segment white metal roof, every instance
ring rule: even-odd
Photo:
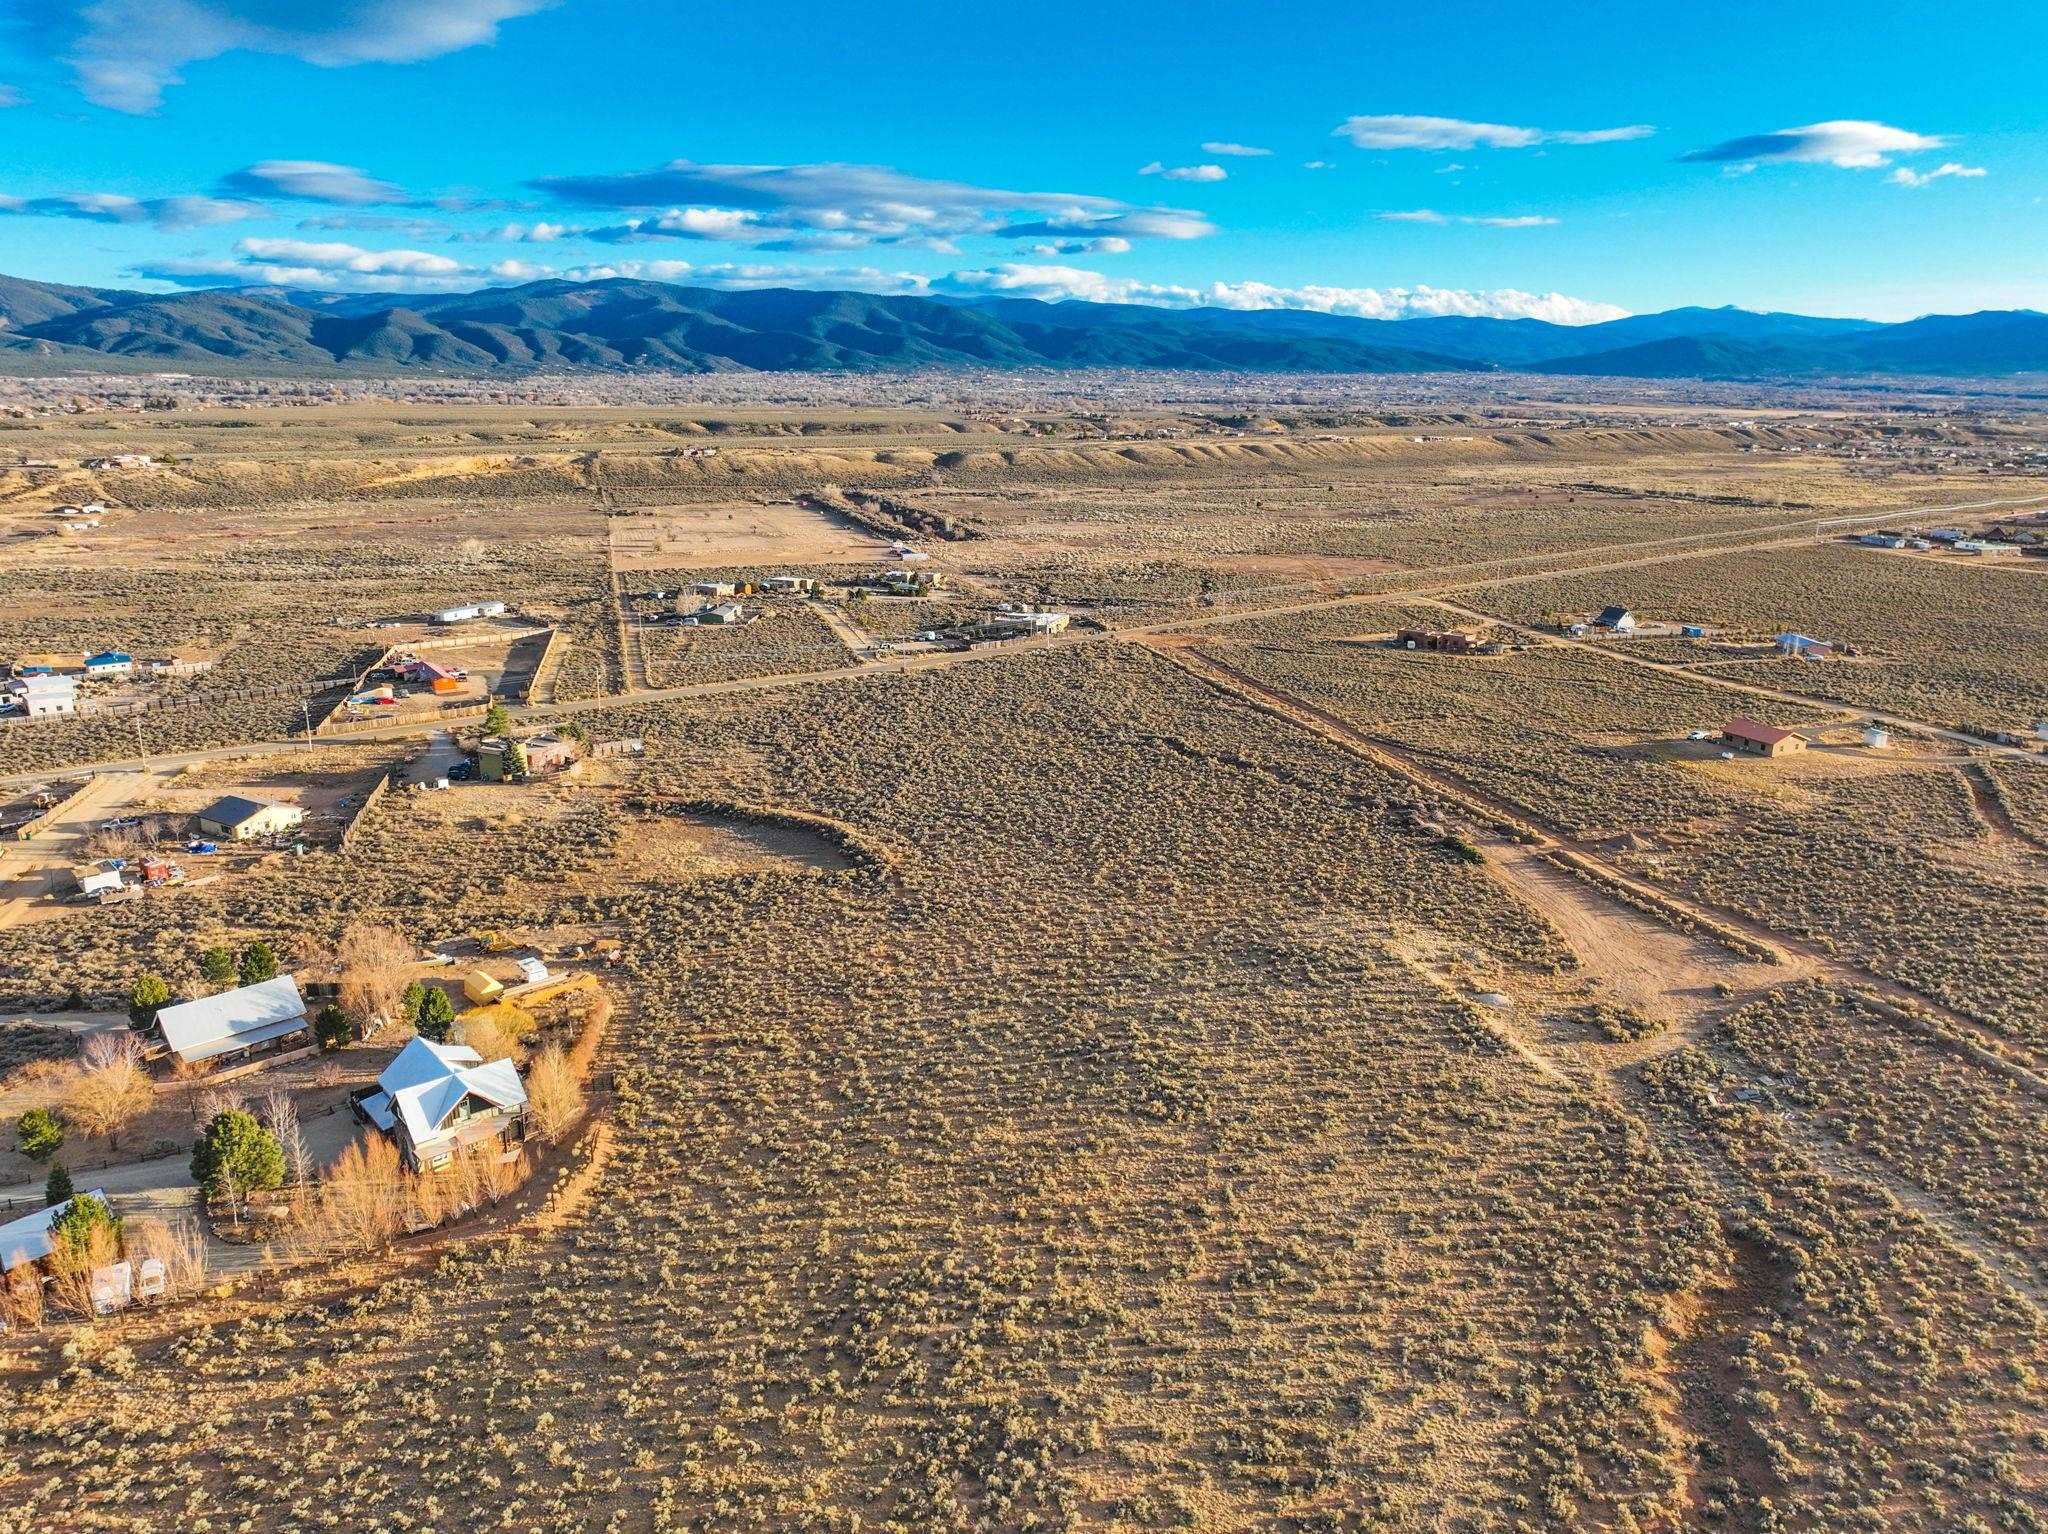
[[[284,1036],[303,1024],[306,1007],[295,978],[281,974],[269,980],[160,1010],[157,1021],[168,1045],[183,1060],[201,1060]]]
[[[0,1272],[9,1272],[25,1263],[36,1261],[48,1256],[54,1247],[51,1229],[56,1219],[69,1208],[72,1200],[67,1200],[0,1226]],[[84,1196],[105,1201],[104,1190],[93,1189]]]
[[[513,1061],[505,1059],[485,1064],[450,1070],[438,1078],[413,1085],[391,1094],[392,1113],[404,1124],[408,1138],[415,1148],[428,1145],[439,1136],[443,1124],[466,1097],[473,1094],[502,1109],[522,1107],[527,1098]]]

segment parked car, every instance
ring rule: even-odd
[[[452,766],[447,775],[449,781],[468,781],[474,779],[477,774],[477,766],[473,760],[465,760]]]

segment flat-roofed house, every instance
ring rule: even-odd
[[[1805,750],[1806,740],[1792,731],[1768,726],[1745,716],[1736,716],[1725,723],[1721,731],[1721,740],[1731,748],[1742,753],[1774,758]]]
[[[305,1001],[294,976],[280,975],[268,980],[159,1010],[156,1025],[174,1056],[183,1064],[218,1063],[247,1057],[260,1051],[284,1048],[309,1032]]]
[[[417,1170],[436,1170],[448,1165],[459,1151],[475,1145],[515,1141],[522,1136],[527,1097],[515,1064],[509,1058],[485,1063],[478,1051],[460,1044],[438,1044],[421,1036],[413,1038],[379,1076],[376,1090],[358,1099],[358,1111],[371,1125],[392,1136],[406,1162]]]
[[[28,719],[74,714],[77,708],[76,679],[70,676],[34,672],[22,678],[19,687],[23,710]]]

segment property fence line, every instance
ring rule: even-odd
[[[392,787],[395,775],[387,773],[369,790],[342,830],[338,844],[339,850],[347,851],[355,840],[365,817],[379,803]]]
[[[57,803],[30,820],[16,827],[13,833],[17,840],[30,842],[36,834],[54,824],[57,819],[76,805],[97,786],[101,775],[94,773]]]

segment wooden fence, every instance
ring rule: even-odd
[[[338,844],[339,850],[347,851],[355,840],[366,817],[391,789],[394,779],[394,774],[387,773],[369,790],[342,830]]]
[[[16,827],[13,833],[17,840],[28,841],[41,831],[47,828],[88,794],[97,784],[99,778],[95,775],[87,779],[55,805]]]

